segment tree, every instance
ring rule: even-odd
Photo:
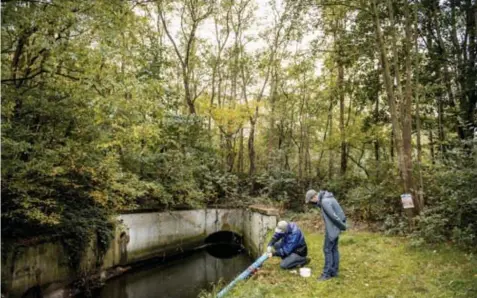
[[[173,46],[175,53],[180,64],[182,75],[183,86],[185,94],[185,100],[190,114],[196,114],[195,103],[196,99],[200,96],[201,92],[197,92],[197,85],[194,81],[194,75],[197,63],[194,56],[197,50],[197,39],[196,35],[199,25],[213,12],[214,2],[195,0],[185,0],[177,4],[180,5],[180,22],[181,26],[180,35],[180,42],[184,44],[182,51],[169,29],[165,16],[165,12],[166,8],[170,3],[159,0],[157,2],[157,10],[166,34]]]
[[[418,214],[422,208],[421,203],[416,200],[417,196],[415,190],[412,175],[411,115],[412,86],[411,71],[411,44],[412,40],[411,23],[411,19],[409,16],[409,7],[406,1],[404,7],[405,33],[403,53],[405,61],[405,81],[401,80],[397,49],[396,22],[394,18],[394,9],[392,3],[388,0],[387,7],[390,18],[390,24],[394,29],[391,30],[391,36],[394,78],[392,78],[390,68],[390,63],[388,59],[387,48],[383,36],[381,26],[380,15],[376,1],[373,0],[373,11],[376,27],[376,37],[380,55],[383,76],[391,114],[395,148],[397,149],[398,163],[403,182],[403,191],[412,194],[415,201],[415,209]],[[401,85],[404,83],[405,90],[403,94]],[[399,102],[399,111],[395,103]],[[393,86],[396,81],[396,88]]]

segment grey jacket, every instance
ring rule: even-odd
[[[322,217],[323,217],[325,225],[326,233],[330,240],[335,240],[340,234],[340,232],[346,230],[346,217],[341,207],[337,201],[334,197],[333,193],[325,191],[320,191],[318,195],[319,199],[317,206],[321,208]]]

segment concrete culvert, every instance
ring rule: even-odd
[[[205,240],[206,247],[206,251],[211,255],[217,258],[221,258],[223,259],[227,258],[231,258],[241,253],[245,249],[243,245],[243,240],[242,236],[230,231],[219,231],[208,236]]]

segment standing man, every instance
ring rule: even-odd
[[[304,236],[297,224],[292,222],[280,221],[278,223],[273,236],[267,247],[267,253],[271,254],[274,256],[278,256],[282,258],[280,265],[281,269],[291,269],[305,264],[310,261],[307,257],[307,247]]]
[[[315,204],[319,208],[321,208],[321,213],[324,220],[326,233],[325,232],[324,249],[323,248],[325,262],[323,272],[321,276],[318,280],[322,282],[338,275],[339,267],[339,261],[340,257],[338,247],[339,236],[340,232],[346,230],[346,217],[340,205],[334,197],[333,193],[324,190],[317,192],[312,189],[306,192],[305,203]]]

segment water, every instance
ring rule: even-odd
[[[216,258],[208,254],[206,250],[200,250],[184,258],[163,264],[152,264],[135,271],[126,273],[116,278],[109,280],[104,287],[100,289],[96,297],[107,298],[146,298],[153,297],[174,298],[178,297],[183,298],[196,298],[202,290],[211,288],[211,284],[223,280],[226,282],[230,281],[248,267],[253,261],[248,255],[243,252],[231,258],[223,259]]]

